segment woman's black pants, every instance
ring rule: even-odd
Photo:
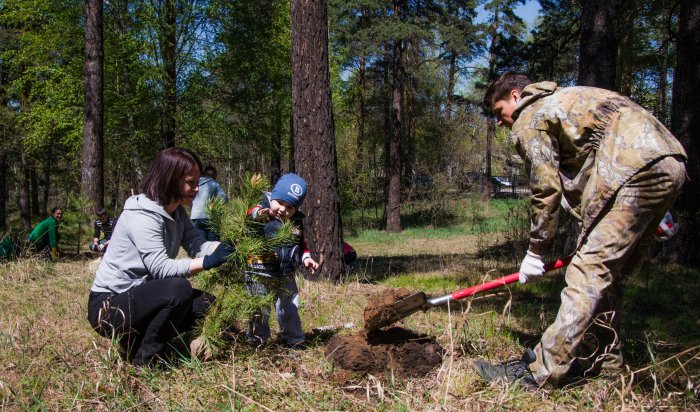
[[[126,358],[136,365],[144,365],[149,363],[158,355],[162,353],[169,341],[192,330],[196,321],[204,317],[214,298],[210,295],[193,288],[187,278],[173,277],[149,281],[119,294],[91,292],[88,304],[88,319],[93,328],[103,336],[118,340]]]

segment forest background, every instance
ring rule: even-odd
[[[698,410],[700,286],[698,238],[700,93],[700,5],[697,0],[385,0],[237,0],[0,0],[0,232],[19,240],[56,205],[66,211],[60,230],[64,257],[55,263],[27,257],[0,265],[0,348],[0,409],[19,410],[547,410]],[[562,86],[589,85],[620,91],[652,112],[676,135],[689,153],[687,183],[673,210],[682,230],[670,241],[658,244],[626,287],[623,330],[627,369],[618,376],[597,378],[581,386],[530,392],[516,386],[487,384],[470,368],[474,359],[519,359],[524,347],[532,347],[556,315],[564,282],[561,275],[540,283],[519,285],[405,318],[400,326],[435,339],[446,351],[438,368],[422,378],[399,378],[392,370],[355,375],[335,365],[326,349],[329,329],[343,336],[358,330],[369,296],[386,288],[406,288],[437,296],[517,270],[528,241],[527,177],[506,136],[480,106],[486,84],[506,69],[527,73],[534,81],[554,80]],[[271,183],[282,173],[294,170],[310,182],[304,207],[306,236],[322,265],[322,276],[341,282],[330,282],[299,276],[300,310],[309,345],[305,351],[286,351],[274,344],[260,352],[237,340],[216,360],[204,363],[187,356],[164,368],[135,369],[121,359],[112,342],[98,336],[85,321],[85,302],[97,262],[86,249],[94,209],[103,205],[116,217],[160,149],[174,145],[186,147],[219,169],[219,179],[231,196],[241,198],[242,177],[251,172],[263,174]],[[344,274],[338,251],[342,234],[360,254],[354,271]],[[570,227],[563,221],[554,254],[563,256]],[[520,13],[523,7],[540,11],[526,26]],[[202,276],[191,279],[198,288]]]
[[[126,198],[135,192],[153,156],[165,146],[185,146],[219,169],[219,180],[233,193],[246,172],[263,173],[273,182],[283,173],[326,163],[312,154],[316,145],[331,143],[330,186],[321,187],[330,203],[338,199],[343,223],[331,236],[367,229],[401,232],[401,203],[416,198],[428,199],[431,221],[436,227],[450,220],[445,200],[475,191],[486,202],[501,183],[491,177],[500,175],[516,187],[524,183],[522,164],[479,102],[489,81],[507,69],[527,73],[533,81],[554,80],[562,86],[590,85],[617,90],[647,108],[674,132],[690,155],[688,184],[676,207],[688,233],[697,233],[698,135],[700,76],[700,8],[694,0],[539,1],[509,0],[331,0],[318,2],[325,18],[309,23],[328,27],[328,60],[332,116],[322,142],[302,139],[294,105],[313,113],[315,101],[293,98],[293,60],[294,48],[294,5],[302,3],[277,0],[150,0],[146,1],[2,0],[0,10],[0,232],[25,233],[55,205],[65,208],[74,224],[88,223],[95,208],[103,206],[117,216]],[[514,11],[525,3],[541,8],[530,28]],[[688,260],[697,259],[697,239],[687,235],[683,256]],[[68,229],[65,243],[81,248],[80,229],[76,240]],[[325,276],[338,279],[340,272],[328,265]],[[310,50],[326,47],[310,44]]]

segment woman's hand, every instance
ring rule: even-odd
[[[220,266],[227,261],[229,256],[235,252],[235,248],[222,241],[211,254],[204,257],[202,263],[202,268],[205,270]]]

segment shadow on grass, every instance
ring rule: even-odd
[[[452,272],[464,272],[467,279],[483,276],[486,272],[495,270],[499,273],[491,277],[499,277],[508,275],[516,271],[519,260],[518,250],[523,250],[522,245],[516,245],[510,241],[483,249],[475,254],[417,254],[411,255],[358,257],[353,274],[370,283],[374,283],[385,279],[389,277],[401,275],[407,272],[432,272],[446,269]]]
[[[384,256],[360,257],[356,260],[355,268],[350,276],[358,276],[364,281],[371,283],[375,283],[391,277],[402,275],[411,272],[431,272],[442,269],[448,264],[457,269],[461,267],[475,267],[474,257],[470,255],[449,255],[419,254],[421,255]]]

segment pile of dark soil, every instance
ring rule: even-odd
[[[393,307],[396,302],[410,295],[412,292],[405,288],[399,289],[387,289],[369,298],[367,305],[364,310],[364,326],[366,330],[374,330],[396,318],[397,314]]]
[[[369,374],[380,374],[393,371],[394,375],[400,377],[418,377],[423,376],[441,364],[444,350],[433,338],[426,335],[421,335],[409,330],[397,327],[393,327],[385,330],[363,331],[356,334],[348,335],[336,335],[328,341],[325,350],[325,356],[330,359],[338,368],[355,372],[362,375]]]

